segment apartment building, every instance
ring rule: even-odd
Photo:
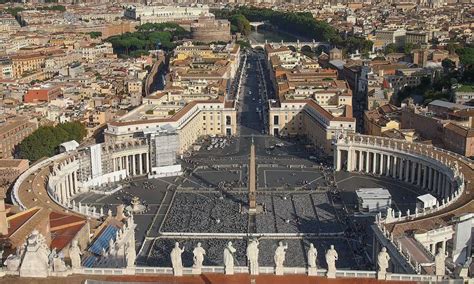
[[[293,52],[285,47],[266,44],[265,49],[267,54],[270,77],[276,91],[277,99],[269,102],[269,134],[276,136],[305,136],[316,146],[328,153],[332,151],[332,140],[336,134],[343,131],[355,132],[355,120],[352,116],[352,92],[347,82],[342,80],[338,80],[338,73],[334,70],[321,68],[316,61],[298,52]]]
[[[176,22],[183,21],[187,21],[196,20],[203,17],[214,17],[209,11],[209,7],[205,5],[201,5],[185,6],[182,7],[178,6],[152,6],[132,5],[127,7],[124,13],[125,17],[140,21],[140,24],[151,23]]]
[[[12,65],[13,73],[13,77],[18,78],[22,77],[26,72],[30,72],[38,70],[45,66],[45,62],[46,56],[41,53],[33,53],[31,54],[19,54],[11,56]]]
[[[12,116],[14,117],[4,117],[0,122],[0,159],[5,159],[12,158],[14,153],[15,146],[19,144],[25,138],[33,132],[38,128],[37,122],[33,121],[26,117]]]
[[[133,140],[137,137],[143,137],[146,133],[158,128],[172,128],[178,134],[179,140],[178,154],[182,154],[186,151],[202,136],[228,136],[236,134],[237,128],[237,113],[234,101],[225,101],[222,96],[217,99],[200,101],[193,101],[183,106],[178,106],[168,101],[167,97],[164,93],[144,98],[143,105],[112,122],[108,124],[105,134],[105,138],[106,142],[111,141],[114,143]]]
[[[413,129],[420,134],[423,139],[431,140],[433,144],[468,157],[474,157],[474,107],[436,100],[429,104],[426,108],[409,105],[402,110],[401,123],[402,128]]]

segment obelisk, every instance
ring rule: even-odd
[[[248,185],[249,193],[249,214],[256,214],[257,212],[256,197],[256,168],[255,149],[254,140],[252,136],[252,141],[250,150],[249,167],[249,181]]]

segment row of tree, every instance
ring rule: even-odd
[[[130,33],[130,32],[120,35],[110,37],[105,40],[112,44],[115,53],[124,56],[130,56],[137,57],[143,54],[147,54],[149,50],[153,50],[159,48],[163,49],[167,51],[172,50],[176,45],[174,42],[187,36],[188,32],[183,28],[177,24],[171,23],[160,23],[156,24],[148,23],[137,27],[137,31]]]
[[[64,142],[74,140],[80,143],[86,135],[87,132],[83,124],[79,122],[68,122],[52,126],[41,126],[19,144],[16,149],[18,157],[29,160],[32,162],[36,161],[44,157],[50,157],[56,154],[59,145]]]
[[[384,49],[384,53],[386,54],[395,53],[403,53],[407,55],[410,55],[414,49],[418,49],[422,46],[420,44],[406,43],[402,46],[397,46],[397,45],[393,43],[389,43],[391,44],[386,45]]]

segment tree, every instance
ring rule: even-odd
[[[455,67],[455,63],[451,60],[448,58],[447,58],[442,61],[442,67],[444,68],[445,72],[452,72],[452,69],[453,71]]]
[[[102,36],[102,32],[92,31],[94,32],[90,32],[89,35],[92,39],[98,38]]]
[[[405,43],[405,45],[403,47],[403,53],[405,53],[407,55],[411,54],[413,49],[414,49],[414,45],[411,43]]]
[[[397,47],[394,43],[390,43],[385,46],[384,53],[387,54],[393,53],[397,52]]]
[[[244,16],[241,14],[235,14],[231,19],[231,24],[235,26],[237,29],[237,31],[244,35],[246,35],[250,34],[251,28],[249,20]]]
[[[110,37],[105,40],[110,42],[117,54],[129,56],[138,57],[144,54],[148,54],[149,50],[161,48],[167,51],[171,50],[176,46],[173,40],[187,37],[188,32],[178,25],[174,23],[160,23],[156,24],[148,23],[137,27],[137,31],[132,33],[129,32],[124,34]]]
[[[68,123],[59,124],[55,127],[51,126],[42,126],[40,127],[30,135],[23,140],[17,147],[17,153],[20,158],[28,159],[32,162],[44,157],[50,157],[55,154],[58,146],[62,143],[72,140],[76,140],[77,142],[81,142],[85,136],[87,132],[84,126],[79,122],[66,122]]]

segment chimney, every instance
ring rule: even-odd
[[[8,233],[8,229],[9,225],[7,219],[6,213],[5,204],[4,200],[6,195],[5,194],[6,190],[2,187],[0,187],[0,235],[7,235]]]

